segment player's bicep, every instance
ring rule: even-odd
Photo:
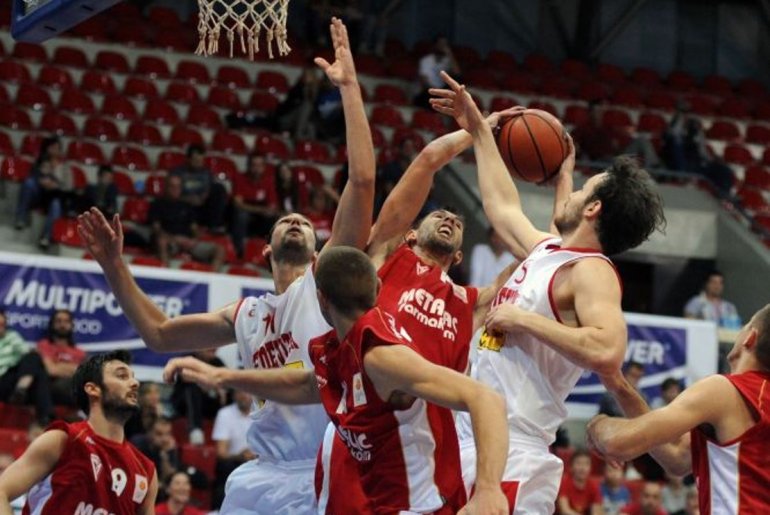
[[[0,477],[0,491],[10,500],[14,499],[25,493],[34,485],[50,474],[57,463],[67,441],[67,434],[60,430],[51,430],[44,433],[34,440],[20,458],[10,465]]]

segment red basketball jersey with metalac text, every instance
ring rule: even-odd
[[[395,317],[376,306],[358,319],[343,341],[339,342],[334,331],[311,341],[310,354],[314,364],[322,402],[339,435],[358,465],[362,488],[375,514],[390,514],[404,511],[430,513],[441,509],[448,498],[464,494],[460,492],[441,492],[435,481],[435,470],[444,466],[441,462],[442,453],[435,453],[436,445],[427,411],[427,403],[421,399],[397,404],[380,399],[364,368],[363,362],[365,354],[374,347],[385,345],[406,345],[418,352],[409,335],[396,321]]]
[[[104,438],[96,434],[87,421],[69,424],[57,420],[46,429],[64,431],[68,437],[63,453],[51,473],[29,491],[23,514],[28,515],[134,515],[145,500],[155,473],[154,463],[127,441],[119,443]]]
[[[732,441],[721,443],[715,441],[698,428],[691,430],[691,444],[693,471],[698,485],[700,514],[705,515],[761,514],[770,512],[770,374],[757,371],[726,376],[758,418],[755,424],[743,434]]]

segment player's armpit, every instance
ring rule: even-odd
[[[497,293],[504,285],[513,273],[519,264],[515,259],[499,273],[493,284],[483,287],[478,289],[478,295],[473,315],[473,330],[474,332],[481,326],[490,307]]]
[[[139,508],[137,512],[138,515],[155,515],[155,506],[158,490],[158,480],[157,471],[155,471],[153,478],[150,484],[149,490],[142,505]]]
[[[51,472],[57,463],[65,447],[68,437],[64,431],[58,430],[50,430],[45,432],[33,441],[21,457],[9,466],[0,477],[0,507],[28,491],[34,485],[39,482]]]

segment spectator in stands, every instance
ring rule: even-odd
[[[158,417],[153,423],[147,432],[135,436],[131,439],[131,443],[144,454],[154,462],[158,476],[159,481],[166,482],[180,467],[180,461],[177,443],[173,435],[171,419],[164,417]]]
[[[693,486],[688,488],[685,511],[684,512],[685,515],[700,515],[698,497],[697,487]]]
[[[26,501],[26,495],[24,494],[14,499],[10,499],[10,505],[13,515],[21,515]],[[4,472],[15,460],[14,456],[4,452],[0,452],[0,474],[1,476]]]
[[[182,199],[194,207],[195,221],[201,225],[208,228],[214,232],[223,233],[225,222],[225,212],[227,205],[227,192],[222,184],[214,180],[212,173],[205,165],[205,151],[203,147],[193,143],[187,150],[187,159],[186,163],[175,168],[171,172],[170,177],[177,177],[181,179],[182,189]]]
[[[341,95],[339,89],[330,82],[328,78],[324,76],[321,81],[319,92],[316,98],[315,108],[318,114],[318,123],[316,124],[317,136],[318,138],[333,144],[339,144],[344,142],[345,132],[345,126]]]
[[[601,484],[600,489],[603,501],[604,515],[618,515],[623,507],[630,503],[631,499],[629,488],[624,483],[624,471],[622,467],[611,463],[605,463],[604,479]]]
[[[179,252],[188,252],[194,260],[209,263],[217,270],[223,265],[225,257],[225,249],[220,245],[214,242],[196,240],[199,232],[198,225],[195,220],[194,209],[191,205],[182,199],[183,185],[182,178],[178,175],[170,175],[166,182],[165,196],[155,199],[151,204],[148,217],[152,226],[153,236],[159,259],[168,267],[171,256]]]
[[[514,261],[514,257],[508,250],[505,244],[496,231],[491,226],[487,232],[487,239],[488,243],[480,243],[474,246],[471,256],[470,263],[471,272],[470,285],[479,287],[493,283],[500,272]]]
[[[50,379],[51,392],[54,403],[72,406],[76,406],[71,387],[71,379],[80,363],[86,358],[86,352],[76,346],[74,338],[74,322],[72,314],[69,310],[55,310],[49,321],[46,337],[37,342],[37,351],[42,359],[45,368]]]
[[[724,162],[712,155],[708,147],[705,133],[700,120],[685,113],[687,108],[685,104],[680,104],[664,134],[663,156],[667,167],[673,170],[678,170],[700,175],[710,180],[721,193],[728,193],[732,187],[734,178],[732,170]]]
[[[114,171],[110,165],[104,164],[99,167],[97,175],[97,182],[94,184],[88,184],[82,194],[74,196],[74,208],[77,213],[84,212],[92,207],[96,207],[100,209],[109,220],[117,211],[117,202],[118,190],[114,183]]]
[[[167,497],[166,502],[156,505],[155,510],[155,515],[204,515],[208,512],[198,509],[190,504],[191,498],[191,489],[192,489],[190,476],[185,471],[175,471],[168,479],[165,489]]]
[[[659,483],[647,481],[644,485],[642,489],[639,501],[628,506],[620,512],[625,515],[667,515],[661,504],[661,487]]]
[[[589,452],[582,450],[577,450],[570,459],[569,469],[563,476],[557,500],[557,511],[562,515],[600,515],[602,511],[602,499],[599,485],[590,477],[591,467],[591,458]]]
[[[655,409],[668,405],[682,392],[682,384],[677,378],[669,377],[662,382],[661,389],[661,397],[657,398],[652,402],[651,407]]]
[[[243,256],[244,240],[248,234],[254,234],[264,238],[278,218],[278,199],[274,169],[268,167],[264,156],[254,153],[248,156],[246,173],[237,175],[234,182],[233,195],[233,211],[232,234],[234,246],[239,256]]]
[[[296,212],[299,208],[299,201],[298,194],[300,189],[295,176],[291,168],[288,163],[284,161],[279,164],[277,168],[276,181],[276,194],[278,202],[279,217],[289,213]]]
[[[446,36],[438,36],[434,42],[433,50],[421,58],[419,62],[418,77],[420,84],[420,91],[414,99],[414,103],[416,106],[430,109],[430,95],[428,91],[431,88],[444,88],[445,84],[440,75],[440,71],[445,71],[457,80],[461,73],[460,67],[454,56]]]
[[[246,436],[252,421],[250,414],[253,401],[251,395],[236,389],[233,393],[233,403],[223,407],[217,413],[213,428],[212,437],[216,445],[217,453],[217,462],[214,501],[214,506],[219,506],[224,496],[224,488],[226,479],[233,470],[243,463],[256,457],[254,453],[249,449]]]
[[[317,241],[317,248],[319,249],[324,245],[331,235],[331,230],[337,205],[339,202],[339,195],[335,189],[329,185],[325,184],[324,185],[313,187],[310,192],[310,196],[307,208],[302,212],[313,224],[315,230]]]
[[[317,68],[313,66],[308,66],[303,71],[294,85],[290,88],[285,99],[277,108],[275,114],[275,127],[282,132],[286,132],[296,139],[315,139],[317,132],[316,126],[319,116],[317,109],[317,101],[321,86],[321,81]]]
[[[177,415],[186,415],[188,423],[189,442],[194,445],[200,445],[204,444],[203,420],[213,420],[220,408],[226,404],[226,392],[217,390],[204,391],[196,384],[179,380],[175,383],[172,395],[172,404]],[[191,355],[213,366],[223,367],[224,363],[218,358],[214,349],[197,351]]]
[[[73,179],[71,171],[64,165],[63,150],[60,140],[56,136],[47,138],[42,141],[40,153],[33,166],[31,175],[22,184],[19,194],[15,216],[15,226],[18,231],[30,224],[30,211],[36,207],[42,207],[46,214],[46,220],[39,239],[40,248],[46,249],[50,245],[53,225],[56,219],[62,216],[64,201],[71,192],[73,187]]]
[[[49,378],[40,356],[35,352],[30,352],[30,348],[24,341],[18,332],[8,329],[6,313],[0,309],[0,401],[14,403],[25,403],[29,402],[34,404],[36,418],[39,423],[46,425],[51,418],[53,405],[51,398]]]
[[[720,272],[714,269],[707,277],[702,291],[687,302],[684,309],[684,316],[688,318],[715,321],[721,328],[736,330],[740,329],[742,324],[736,306],[723,298],[724,284],[724,275]]]
[[[684,515],[687,503],[688,490],[684,483],[683,478],[666,474],[666,482],[661,491],[661,504],[665,511],[670,515]]]
[[[157,418],[170,415],[166,411],[161,401],[161,397],[160,386],[156,383],[151,382],[141,383],[139,390],[139,401],[140,411],[132,416],[126,424],[124,431],[127,439],[129,439],[136,435],[147,432]]]
[[[645,394],[639,389],[639,382],[644,374],[644,365],[635,361],[629,361],[625,366],[624,375],[630,384],[639,391],[640,395],[646,398]],[[618,404],[610,393],[605,393],[601,399],[598,413],[614,417],[623,417],[624,415]]]
[[[377,214],[388,196],[412,162],[418,154],[416,142],[412,138],[408,137],[402,140],[393,158],[378,168],[376,178],[375,207]]]

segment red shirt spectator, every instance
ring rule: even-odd
[[[41,339],[37,345],[37,351],[43,359],[49,359],[55,363],[70,363],[78,366],[86,357],[86,352],[77,347],[54,343],[47,339]]]
[[[207,512],[189,505],[191,489],[190,479],[187,473],[183,471],[178,471],[169,476],[166,488],[166,492],[168,496],[167,502],[155,506],[155,515],[206,515]]]
[[[620,511],[625,515],[668,515],[662,506],[662,490],[660,484],[653,482],[648,482],[644,484],[639,501],[631,504]]]
[[[557,502],[557,512],[563,515],[589,515],[602,513],[602,498],[599,483],[589,478],[591,467],[591,459],[589,454],[584,451],[577,451],[570,460],[570,471],[563,476]]]
[[[316,187],[312,190],[308,207],[303,214],[312,222],[316,233],[317,240],[322,243],[327,241],[331,235],[332,226],[335,213],[335,207],[339,200],[339,196],[335,190],[327,185]]]
[[[245,203],[253,205],[260,205],[276,209],[278,204],[274,175],[266,170],[263,158],[260,156],[255,156],[252,160],[262,162],[256,166],[259,172],[246,173],[236,175],[234,182],[233,196],[240,199]]]

